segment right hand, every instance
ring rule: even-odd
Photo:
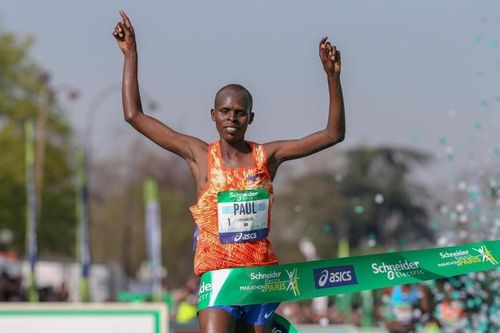
[[[118,45],[123,53],[126,54],[132,51],[136,51],[136,43],[134,30],[132,25],[129,19],[123,10],[119,11],[122,20],[117,23],[114,29],[113,34],[118,43]]]
[[[321,39],[319,46],[319,55],[325,71],[329,75],[340,75],[341,67],[341,58],[340,51],[338,51],[335,45],[331,45],[331,43],[327,41],[328,37],[325,37]]]

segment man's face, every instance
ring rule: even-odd
[[[220,93],[220,94],[215,103],[215,108],[211,110],[211,116],[216,125],[217,131],[219,132],[220,138],[230,143],[243,140],[247,127],[253,120],[253,114],[249,109],[247,96],[244,93],[229,89]]]

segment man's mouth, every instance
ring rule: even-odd
[[[226,127],[225,128],[226,132],[230,133],[230,134],[234,133],[239,129],[237,128],[232,126],[228,126]]]

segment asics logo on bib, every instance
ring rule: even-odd
[[[348,265],[346,266],[340,266],[323,268],[315,269],[313,272],[315,283],[316,289],[321,288],[329,288],[341,286],[346,285],[357,284],[357,281],[353,265]]]
[[[237,234],[234,239],[234,242],[237,242],[241,240],[245,241],[249,240],[253,240],[257,238],[257,234],[256,232],[245,234],[244,234],[240,232],[240,233]]]

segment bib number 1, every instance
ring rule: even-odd
[[[268,229],[269,194],[266,189],[257,189],[255,190],[229,191],[219,192],[217,197],[218,215],[219,238],[221,243],[239,243],[256,241],[267,237]]]

